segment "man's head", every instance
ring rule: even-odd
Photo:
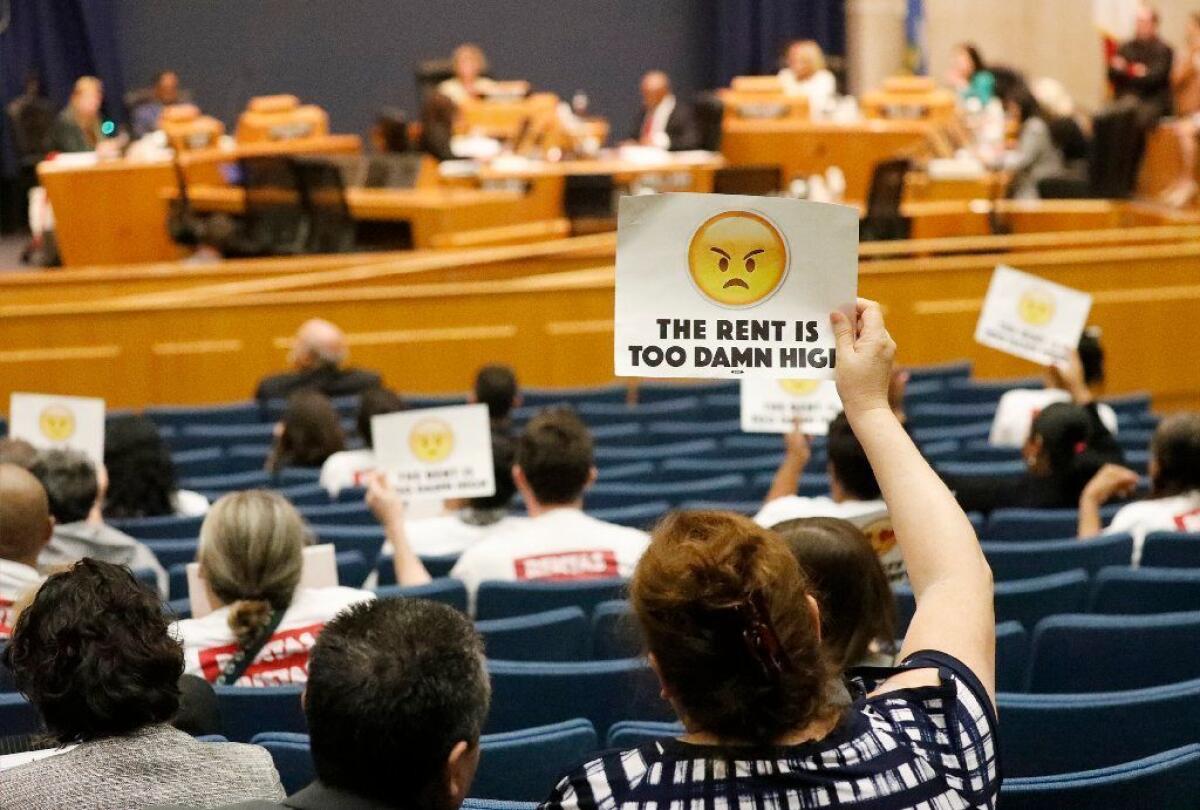
[[[1150,40],[1156,38],[1158,34],[1159,16],[1157,9],[1148,3],[1143,3],[1138,6],[1135,19],[1135,37],[1140,40]]]
[[[31,466],[37,455],[37,450],[29,443],[23,439],[3,438],[0,442],[0,464],[13,464],[27,469]]]
[[[327,623],[311,653],[304,701],[316,773],[324,785],[411,810],[454,810],[466,796],[478,763],[480,734],[489,709],[490,689],[484,663],[482,641],[467,618],[449,606],[419,599],[383,599],[352,606]]]
[[[667,74],[659,70],[651,70],[644,75],[641,82],[641,92],[644,108],[651,109],[658,106],[671,92],[671,84]]]
[[[384,415],[401,411],[405,409],[405,404],[402,398],[394,392],[385,388],[373,388],[364,392],[361,396],[359,409],[356,420],[356,430],[367,447],[373,447],[373,439],[371,421],[375,416]]]
[[[1088,386],[1093,388],[1101,385],[1105,382],[1104,351],[1099,339],[1098,330],[1088,329],[1081,336],[1078,346],[1078,351],[1085,381]]]
[[[876,478],[861,444],[853,432],[845,415],[840,413],[829,425],[827,446],[828,454],[828,469],[831,481],[831,493],[835,501],[867,501],[879,499],[881,494]]]
[[[307,370],[325,365],[340,366],[345,360],[348,352],[344,333],[334,324],[324,319],[312,319],[302,324],[295,336],[289,359],[292,365],[301,370]]]
[[[171,105],[179,102],[179,80],[177,74],[171,70],[163,70],[156,75],[154,85],[154,94],[157,101],[164,105]]]
[[[529,421],[519,440],[513,474],[514,481],[532,514],[542,507],[573,505],[580,501],[585,490],[595,478],[596,472],[593,463],[593,443],[587,427],[569,408],[546,409]]]
[[[470,499],[471,506],[476,509],[499,510],[508,508],[516,491],[513,479],[513,467],[516,456],[516,443],[509,437],[500,433],[492,433],[492,449],[495,485],[495,493],[489,496]]]
[[[54,520],[50,515],[48,499],[45,490],[36,477],[20,466],[0,463],[0,534],[0,558],[34,567],[40,552],[49,541],[53,530]]]
[[[41,483],[48,497],[50,512],[59,525],[78,522],[86,519],[97,499],[100,489],[96,470],[90,460],[82,453],[72,450],[50,450],[38,454],[30,470]]]
[[[512,409],[520,404],[520,396],[518,382],[514,371],[509,366],[495,364],[485,366],[478,371],[475,380],[472,401],[487,405],[490,419],[496,421],[507,419]]]

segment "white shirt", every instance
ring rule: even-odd
[[[10,560],[0,559],[0,640],[10,636],[15,619],[12,608],[16,602],[32,590],[40,586],[44,579],[36,569]]]
[[[1194,490],[1181,495],[1142,501],[1126,505],[1117,512],[1104,534],[1131,533],[1134,540],[1133,565],[1139,564],[1143,545],[1146,535],[1153,532],[1200,532],[1200,490]]]
[[[871,543],[890,583],[906,581],[906,570],[900,547],[896,541],[885,502],[881,500],[836,502],[827,496],[807,497],[792,495],[767,502],[753,520],[767,529],[786,521],[802,518],[827,517],[846,520],[860,529]]]
[[[480,583],[486,581],[564,581],[630,577],[649,543],[648,535],[642,531],[605,522],[589,516],[576,508],[560,507],[515,524],[466,549],[451,572],[451,576],[464,582],[472,601]]]
[[[409,520],[405,524],[405,532],[410,547],[418,556],[440,556],[463,553],[467,549],[492,536],[518,528],[528,522],[528,518],[507,516],[492,524],[480,525],[465,522],[458,513],[440,516]],[[386,555],[392,555],[390,545],[383,550]]]
[[[210,507],[209,502],[205,496],[195,491],[181,489],[176,491],[173,501],[176,516],[193,517],[206,515]]]
[[[676,107],[676,97],[668,94],[650,113],[650,125],[649,129],[650,145],[663,149],[671,149],[671,140],[666,130],[669,119]],[[645,123],[643,118],[643,128]]]
[[[836,79],[832,73],[826,69],[818,70],[806,79],[798,79],[794,73],[788,68],[783,68],[777,75],[785,94],[792,95],[803,95],[808,97],[811,112],[820,114],[836,96]]]
[[[1004,393],[999,401],[989,438],[989,444],[996,447],[1007,447],[1020,448],[1028,438],[1033,421],[1042,410],[1054,403],[1070,403],[1072,399],[1068,391],[1057,389],[1014,389]],[[1102,403],[1097,403],[1097,411],[1101,421],[1111,434],[1116,435],[1118,428],[1117,415],[1111,407]]]
[[[241,686],[271,686],[306,682],[309,653],[324,625],[343,609],[357,603],[374,599],[374,593],[353,588],[336,586],[324,588],[297,588],[277,630],[236,685]],[[218,678],[224,665],[240,649],[228,623],[230,607],[224,606],[201,618],[178,621],[172,628],[173,635],[182,641],[185,658],[185,673],[199,676],[212,683]]]
[[[374,452],[370,449],[360,449],[336,452],[327,458],[320,470],[319,485],[326,490],[331,497],[336,497],[343,488],[366,486],[367,478],[378,468]]]

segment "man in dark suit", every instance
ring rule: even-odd
[[[672,92],[670,80],[664,72],[655,70],[645,74],[641,83],[642,111],[631,133],[631,140],[645,146],[653,146],[673,151],[693,150],[700,148],[700,136],[693,112],[689,106],[679,101]]]
[[[260,381],[255,396],[259,402],[285,399],[296,390],[315,389],[329,397],[360,395],[364,391],[381,385],[381,375],[371,371],[342,367],[347,355],[346,336],[336,325],[326,320],[313,319],[304,323],[297,332],[288,358],[296,371],[269,376]]]
[[[1170,114],[1172,110],[1172,96],[1170,79],[1173,57],[1172,49],[1158,35],[1159,18],[1157,10],[1148,5],[1141,5],[1137,10],[1135,38],[1121,45],[1108,65],[1108,77],[1113,86],[1115,99],[1130,101],[1137,104],[1139,121],[1145,129],[1154,126],[1159,119]]]

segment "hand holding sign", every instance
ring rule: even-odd
[[[490,426],[486,405],[477,404],[392,413],[372,418],[372,434],[379,467],[391,474],[397,498],[408,500],[437,500],[449,498],[486,496],[495,493]],[[380,495],[371,507],[386,510],[391,508],[389,500]]]
[[[852,306],[857,284],[857,213],[846,207],[782,199],[700,194],[664,194],[621,199],[618,241],[615,324],[615,366],[618,376],[831,379],[837,361],[828,321],[828,311]]]
[[[975,335],[976,342],[1045,366],[1066,362],[1078,345],[1092,304],[1092,296],[1005,266],[998,266],[995,270],[986,295]]]
[[[828,425],[843,408],[833,380],[771,380],[752,379],[741,382],[741,427],[744,432],[789,433],[796,429],[811,435],[823,435],[827,433]]]
[[[98,468],[103,464],[105,416],[105,402],[101,399],[20,393],[13,393],[10,400],[10,423],[9,434],[12,438],[25,440],[38,449],[74,449],[85,453]]]

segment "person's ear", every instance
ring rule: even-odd
[[[528,488],[528,482],[523,472],[522,468],[518,465],[514,464],[511,469],[511,472],[514,484],[519,491],[524,495],[524,494]]]
[[[459,807],[468,794],[478,766],[480,753],[480,747],[478,743],[472,744],[464,740],[460,740],[454,745],[449,754],[446,763],[446,781],[449,803],[449,807]]]
[[[56,526],[56,520],[53,515],[49,515],[47,519],[45,538],[45,543],[49,543],[53,536],[53,533]]]
[[[474,391],[468,392],[467,401],[468,404],[478,404],[479,402],[478,398]]]
[[[281,439],[285,430],[284,422],[281,420],[275,423],[272,430],[273,437],[277,440]]]
[[[649,664],[655,674],[660,686],[660,697],[668,702],[672,700],[672,694],[670,689],[663,677],[659,663],[653,652],[647,654]]]
[[[512,406],[514,409],[522,407],[524,402],[523,394],[519,392],[513,397]]]
[[[818,642],[822,641],[822,633],[821,616],[819,604],[814,596],[810,593],[805,595],[808,604],[808,608],[815,630],[817,636]]]
[[[302,689],[300,700],[302,711],[306,711],[307,707],[307,683]]]
[[[587,481],[585,485],[585,489],[590,488],[594,484],[595,484],[598,478],[598,470],[593,464],[589,470]]]

